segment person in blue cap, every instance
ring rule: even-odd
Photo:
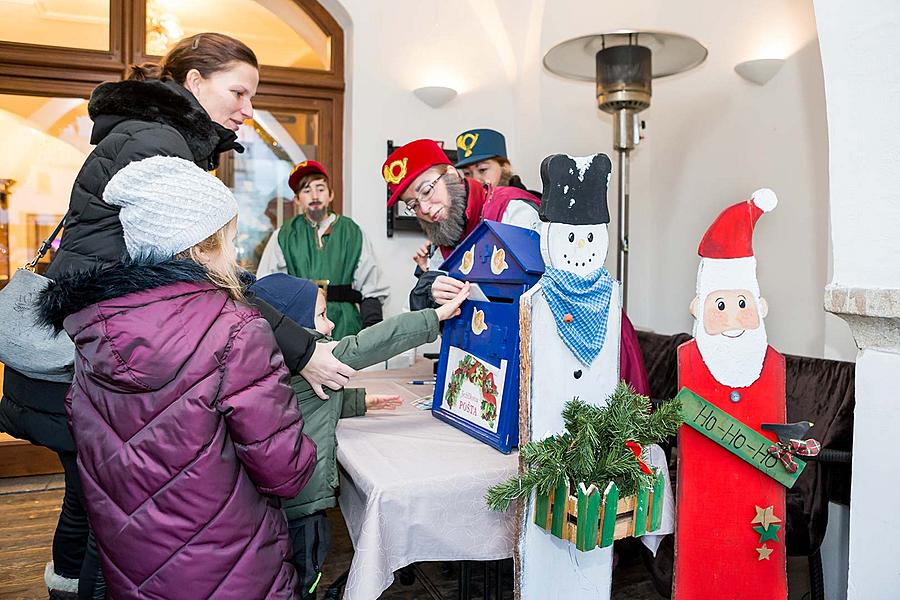
[[[482,183],[498,186],[509,186],[527,190],[520,177],[514,173],[508,157],[505,138],[500,132],[492,129],[483,128],[464,131],[456,137],[457,155],[456,168],[462,170],[464,175]],[[533,194],[540,197],[541,193],[529,190]]]

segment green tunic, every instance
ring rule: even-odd
[[[315,280],[328,280],[330,285],[352,285],[354,273],[358,265],[362,247],[362,233],[358,225],[350,219],[339,215],[324,236],[320,248],[317,228],[302,215],[295,216],[279,230],[278,241],[284,255],[289,275]],[[338,340],[346,336],[358,334],[362,325],[358,306],[354,303],[328,301],[327,306],[328,317],[336,324],[331,337]]]

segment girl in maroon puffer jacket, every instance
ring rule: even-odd
[[[275,497],[293,497],[303,488],[315,466],[316,446],[302,433],[303,422],[289,384],[289,375],[268,323],[243,302],[234,249],[237,205],[230,191],[218,180],[187,161],[172,157],[153,157],[129,164],[111,179],[103,196],[111,211],[118,207],[129,257],[139,257],[115,266],[61,277],[42,296],[43,317],[72,336],[77,348],[75,379],[66,399],[89,516],[96,535],[110,598],[296,598],[297,577],[290,562],[290,547],[284,515]]]

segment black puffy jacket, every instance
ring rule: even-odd
[[[214,122],[192,94],[173,80],[128,81],[102,83],[93,92],[87,109],[94,123],[90,142],[96,145],[77,176],[72,190],[66,224],[59,248],[47,270],[47,276],[53,279],[63,274],[120,262],[127,254],[117,208],[102,201],[103,191],[113,175],[131,162],[158,155],[175,156],[192,161],[205,170],[215,169],[220,153],[230,150],[243,151],[234,132]],[[4,374],[3,399],[0,403],[0,430],[59,451],[67,451],[74,446],[64,418],[64,398],[66,385],[30,379],[6,366]],[[288,367],[294,374],[305,366],[315,349],[315,340],[310,333],[259,299],[250,298],[271,325]]]
[[[244,150],[236,141],[236,134],[213,121],[189,91],[172,80],[113,82],[102,84],[94,90],[87,108],[94,123],[90,142],[96,145],[76,177],[60,247],[47,271],[48,277],[53,278],[67,272],[82,271],[98,265],[119,262],[127,255],[117,208],[106,204],[102,199],[103,192],[111,177],[131,162],[158,155],[174,156],[192,161],[205,170],[212,170],[217,164],[219,154],[229,149]]]

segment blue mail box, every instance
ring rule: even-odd
[[[539,280],[544,271],[539,234],[527,229],[491,221],[483,221],[449,256],[441,268],[452,277],[477,284],[488,300],[467,300],[461,307],[461,314],[444,323],[441,349],[432,408],[432,414],[506,454],[518,444],[519,424],[519,297]]]

